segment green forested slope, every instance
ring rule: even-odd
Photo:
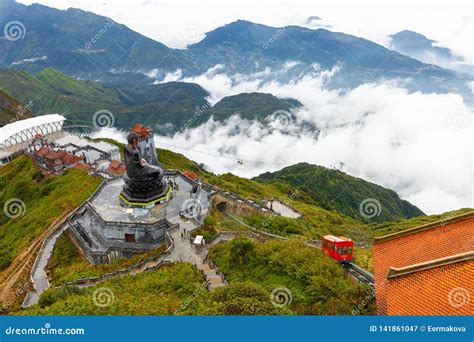
[[[341,171],[320,166],[304,163],[300,163],[272,173],[268,172],[260,175],[254,179],[262,183],[268,184],[280,182],[290,185],[308,193],[317,204],[319,206],[329,210],[334,210],[359,220],[369,220],[375,222],[379,222],[404,219],[424,215],[421,210],[407,201],[403,200],[393,191],[373,183],[349,175]],[[375,208],[378,214],[373,217],[366,217],[372,215],[369,211],[365,218],[361,213],[361,203],[365,200],[369,200],[380,204],[379,209]]]
[[[9,70],[0,70],[0,90],[26,103],[33,102],[32,111],[37,115],[56,113],[66,116],[71,122],[93,125],[93,114],[101,110],[109,110],[114,116],[114,127],[128,129],[136,123],[140,123],[152,127],[155,133],[168,134],[178,131],[186,127],[194,127],[208,120],[211,115],[222,121],[238,112],[242,118],[263,120],[277,110],[288,110],[295,106],[301,105],[296,101],[289,99],[280,99],[272,95],[259,93],[241,94],[224,98],[211,108],[207,100],[209,93],[197,84],[181,82],[172,82],[156,84],[149,84],[145,82],[138,85],[129,85],[125,84],[118,86],[108,85],[98,82],[79,80],[71,77],[52,68],[46,68],[36,75],[31,75],[23,71]]]

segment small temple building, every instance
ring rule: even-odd
[[[158,157],[156,153],[156,149],[151,129],[140,124],[137,124],[131,128],[130,131],[138,135],[138,147],[140,150],[141,155],[149,164],[154,165],[159,165],[158,161]]]
[[[36,165],[38,166],[47,172],[55,173],[59,173],[63,172],[68,169],[75,167],[78,163],[83,162],[84,157],[80,157],[61,149],[54,149],[50,147],[46,146],[42,146],[39,150],[33,152],[32,157]]]

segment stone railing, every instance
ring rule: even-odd
[[[61,286],[54,287],[59,288],[70,286],[91,286],[99,282],[109,279],[124,275],[129,274],[133,271],[141,267],[133,265],[125,269],[112,272],[95,277],[82,278],[71,281],[66,283]],[[165,264],[172,263],[171,261],[167,260],[160,260],[157,264],[150,267],[144,268],[143,272],[156,269],[160,267]],[[150,260],[143,264],[154,260]]]
[[[69,221],[84,205],[87,202],[97,194],[103,187],[106,182],[107,181],[103,181],[100,185],[88,198],[82,205],[79,206],[69,213],[63,218],[59,221],[61,222],[57,228],[50,231],[44,238],[36,258],[30,271],[30,279],[34,286],[33,274],[38,266],[38,263],[42,256],[45,250],[45,247],[47,243],[52,237],[54,233],[61,229],[63,225],[69,223]],[[49,251],[48,261],[51,256],[52,252],[53,251]],[[60,236],[63,233],[61,232]]]
[[[137,270],[143,269],[143,272],[151,270],[156,269],[167,263],[171,263],[172,262],[164,259],[165,256],[171,253],[171,251],[174,247],[175,243],[169,232],[166,232],[165,239],[167,246],[166,250],[155,256],[150,257],[128,267],[124,269],[118,270],[95,277],[91,277],[83,278],[78,279],[67,282],[61,286],[55,287],[57,288],[66,287],[64,286],[90,285],[94,284],[98,282],[113,278],[119,276],[129,274]],[[150,267],[145,267],[148,263],[157,261],[160,260],[157,264]]]
[[[202,187],[212,196],[216,194],[219,194],[225,197],[229,200],[233,201],[240,202],[239,204],[244,204],[249,206],[257,210],[267,214],[280,215],[280,214],[253,201],[241,197],[229,191],[221,189],[211,184],[200,178],[198,178],[199,182],[191,179],[185,175],[182,171],[175,169],[170,170],[165,170],[165,174],[175,176],[179,174],[188,182],[193,185],[201,184]]]
[[[88,200],[84,205],[85,206],[90,210],[97,219],[99,219],[104,226],[118,226],[129,227],[130,223],[129,222],[119,221],[105,221],[90,203]],[[136,226],[140,226],[150,228],[156,228],[163,224],[164,220],[165,221],[170,225],[170,224],[166,219],[166,214],[162,212],[161,216],[157,222],[150,223],[144,222],[134,222],[133,225]]]

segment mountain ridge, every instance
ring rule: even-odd
[[[4,92],[0,90],[0,126],[6,125],[12,121],[15,121],[19,119],[23,119],[28,118],[33,116],[33,113],[31,111],[31,105],[24,105],[20,103],[20,102]]]
[[[470,93],[464,79],[451,71],[434,65],[426,64],[365,39],[340,32],[334,32],[320,28],[315,30],[294,25],[275,27],[239,20],[209,31],[204,39],[197,43],[189,45],[187,49],[172,49],[159,42],[144,36],[109,18],[77,9],[60,10],[37,4],[28,6],[10,2],[9,9],[0,14],[0,25],[5,25],[9,20],[20,19],[26,28],[25,38],[16,41],[0,40],[0,67],[21,69],[34,74],[49,66],[76,77],[110,83],[133,81],[138,82],[152,82],[157,79],[163,79],[167,73],[182,70],[184,77],[201,74],[218,64],[225,64],[227,73],[252,73],[268,67],[278,71],[289,60],[296,60],[300,65],[287,72],[286,79],[313,70],[315,63],[325,70],[337,64],[345,65],[340,75],[334,76],[330,83],[331,87],[354,87],[363,83],[386,79],[409,78],[413,80],[407,86],[412,90],[447,92],[458,89],[463,93]],[[73,27],[81,27],[80,31],[67,24],[72,20],[76,23]],[[155,70],[152,79],[148,76],[151,70]],[[433,82],[437,78],[442,78],[445,82]]]
[[[421,210],[406,200],[402,200],[396,192],[360,178],[352,176],[341,171],[307,163],[300,163],[283,168],[275,172],[266,172],[252,179],[265,184],[271,184],[281,182],[295,187],[309,194],[319,206],[329,210],[335,210],[355,219],[374,222],[391,221],[410,218],[425,215]],[[369,204],[372,208],[369,211]]]
[[[52,113],[61,113],[72,122],[87,122],[92,125],[93,113],[105,109],[113,113],[115,128],[127,129],[138,121],[151,126],[157,134],[172,134],[186,125],[194,127],[206,122],[212,115],[218,120],[223,121],[232,115],[238,113],[245,119],[263,121],[268,116],[277,110],[288,110],[302,105],[294,99],[280,99],[271,94],[259,93],[244,93],[222,98],[212,107],[207,100],[209,93],[198,84],[182,82],[172,82],[153,84],[146,84],[139,87],[128,85],[113,86],[86,80],[78,80],[52,68],[46,68],[34,76],[23,71],[7,70],[0,69],[0,90],[26,103],[33,101],[34,105],[33,109],[36,115],[40,115]],[[189,125],[189,118],[193,119]]]

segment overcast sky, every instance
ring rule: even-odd
[[[191,43],[199,41],[207,31],[239,19],[275,26],[294,24],[304,25],[308,17],[315,16],[322,18],[325,25],[330,25],[331,29],[361,36],[385,44],[387,35],[406,29],[417,31],[432,39],[439,41],[440,45],[448,47],[472,63],[472,39],[473,25],[472,20],[473,8],[472,1],[401,0],[393,1],[378,1],[302,0],[283,1],[267,0],[208,0],[204,1],[188,0],[101,0],[17,0],[23,4],[39,3],[62,9],[73,7],[91,11],[111,18],[147,36],[172,47],[182,48]]]

